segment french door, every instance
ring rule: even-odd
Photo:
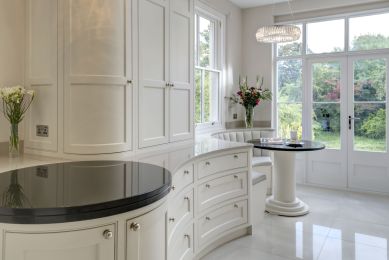
[[[306,85],[306,129],[305,136],[309,139],[315,140],[325,143],[327,148],[319,152],[308,154],[306,182],[311,183],[341,188],[346,188],[379,192],[389,193],[389,158],[387,150],[388,144],[387,134],[388,130],[387,100],[388,84],[387,78],[388,74],[389,56],[379,55],[380,56],[367,55],[365,56],[357,56],[309,59],[306,65],[307,72]]]

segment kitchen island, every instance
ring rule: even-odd
[[[250,199],[251,191],[251,166],[252,144],[236,143],[209,138],[190,145],[178,146],[173,149],[160,150],[128,156],[121,154],[96,156],[93,161],[67,162],[68,158],[47,159],[28,155],[15,161],[1,157],[0,176],[1,180],[0,188],[4,195],[11,185],[22,188],[18,201],[24,203],[22,207],[4,205],[0,210],[2,252],[0,260],[40,260],[59,259],[90,260],[105,259],[109,260],[150,259],[157,260],[198,259],[220,245],[235,238],[251,233]],[[103,173],[108,166],[110,174]]]

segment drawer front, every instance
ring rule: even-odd
[[[183,229],[178,231],[174,236],[171,242],[168,247],[168,259],[171,260],[193,260],[194,248],[193,224],[191,223],[188,225]]]
[[[174,234],[176,230],[180,225],[184,224],[188,221],[193,219],[193,189],[187,192],[182,192],[169,202],[170,205],[168,209],[168,219],[167,217],[168,225],[168,235],[169,241]]]
[[[241,196],[248,195],[248,181],[247,172],[241,172],[239,173],[233,174],[213,179],[204,183],[199,185],[198,194],[198,202],[199,206],[198,208],[201,212],[208,208],[221,202]]]
[[[222,172],[228,170],[246,167],[248,167],[248,156],[247,151],[243,153],[234,153],[217,157],[207,159],[199,162],[198,169],[199,178],[205,177],[215,173]]]
[[[210,212],[198,220],[199,247],[201,247],[208,244],[213,241],[217,239],[221,234],[230,230],[240,225],[248,223],[248,204],[247,200],[231,203],[216,209]]]
[[[172,183],[171,196],[173,197],[177,194],[187,186],[193,183],[194,179],[193,163],[185,166],[181,168],[177,171],[174,174],[172,178]]]

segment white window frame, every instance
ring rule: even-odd
[[[215,31],[215,56],[216,68],[203,68],[196,65],[197,61],[195,60],[194,69],[203,69],[208,71],[212,71],[219,72],[219,76],[218,107],[218,121],[212,122],[203,123],[199,123],[195,125],[196,129],[196,133],[200,134],[219,130],[224,128],[224,98],[223,100],[225,89],[225,57],[226,47],[225,49],[226,23],[226,16],[217,11],[202,1],[200,0],[195,0],[195,15],[199,14],[199,15],[203,17],[208,18],[216,22]],[[195,100],[195,95],[193,95],[194,101],[194,107],[196,103]],[[194,38],[198,40],[197,34]],[[198,48],[194,49],[197,53]],[[197,32],[195,29],[195,35]],[[195,56],[198,58],[198,55]],[[196,87],[194,84],[194,88]]]
[[[307,138],[311,135],[307,131],[309,128],[310,107],[308,107],[310,97],[307,86],[308,86],[307,77],[308,70],[307,65],[307,61],[311,59],[321,59],[334,57],[335,58],[346,58],[358,56],[373,57],[382,54],[389,55],[389,48],[383,49],[366,50],[358,51],[349,51],[349,22],[350,18],[365,16],[376,15],[385,13],[389,13],[389,8],[384,8],[384,9],[364,11],[362,12],[355,12],[346,14],[327,16],[315,18],[298,20],[287,23],[278,23],[281,24],[302,24],[303,31],[302,36],[302,51],[300,55],[277,57],[277,44],[272,44],[273,70],[273,93],[274,93],[272,110],[273,114],[272,126],[276,131],[278,136],[278,84],[277,63],[282,60],[297,59],[302,59],[302,134],[303,138]],[[342,52],[315,54],[306,54],[307,40],[306,24],[308,23],[335,20],[338,19],[345,19],[344,51]]]

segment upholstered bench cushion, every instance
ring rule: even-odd
[[[253,156],[252,161],[252,167],[261,166],[272,166],[272,162],[271,157],[267,156]]]
[[[261,182],[266,180],[266,175],[263,173],[258,172],[256,171],[252,171],[252,185],[255,185]]]

